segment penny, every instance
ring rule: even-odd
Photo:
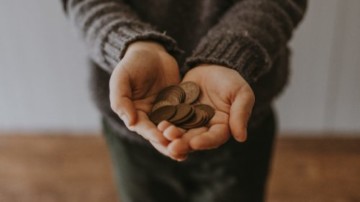
[[[158,109],[165,106],[173,105],[170,101],[166,100],[162,100],[158,102],[157,102],[153,105],[152,112],[153,112]]]
[[[165,88],[161,91],[159,93],[155,100],[155,102],[160,102],[158,101],[166,100],[172,104],[172,105],[176,105],[182,103],[184,100],[186,94],[185,93],[183,89],[178,86],[173,85]]]
[[[186,95],[185,100],[184,102],[188,104],[192,104],[193,103],[199,98],[200,94],[200,88],[196,83],[192,82],[188,81],[190,82],[185,82],[180,84],[180,87],[185,91]]]
[[[178,86],[177,86],[173,88],[172,89],[169,93],[166,99],[170,99],[172,98],[177,100],[178,104],[183,102],[185,98],[186,95],[183,89]]]
[[[195,116],[195,110],[191,105],[191,111],[187,116],[182,119],[175,122],[174,124],[177,126],[181,125],[182,124],[189,121],[190,120]]]
[[[211,106],[203,104],[199,104],[201,105],[193,106],[196,107],[198,109],[199,109],[205,112],[207,116],[205,117],[207,117],[205,121],[204,119],[203,126],[206,126],[208,124],[215,114],[215,111]]]
[[[155,124],[157,124],[164,120],[166,120],[170,122],[176,126],[185,129],[189,129],[206,126],[215,114],[215,110],[210,106],[199,102],[199,97],[201,93],[201,89],[196,83],[192,82],[185,82],[181,84],[169,86],[165,88],[159,92],[152,107],[152,111],[149,115],[150,120]]]
[[[176,89],[176,86],[174,85],[170,85],[172,86],[168,86],[161,90],[158,94],[155,100],[157,101],[164,100],[166,99],[169,94],[171,94],[171,90],[172,92],[175,87]]]
[[[193,128],[202,127],[207,125],[209,118],[206,112],[201,110],[200,109],[201,113],[200,113],[202,117],[202,118],[201,122],[200,122],[193,126]]]
[[[196,108],[202,110],[206,112],[209,118],[209,120],[215,115],[215,111],[211,106],[204,104],[197,104],[193,106]]]
[[[173,117],[176,113],[176,107],[174,106],[168,105],[170,106],[165,106],[158,109],[151,113],[149,117],[152,122],[157,125],[159,123],[164,120],[168,120]]]
[[[169,120],[170,122],[175,124],[176,125],[186,121],[190,118],[191,118],[194,112],[194,109],[189,105],[183,103],[176,106],[176,114]]]
[[[178,126],[184,129],[190,129],[202,126],[201,124],[204,120],[206,117],[206,113],[204,111],[195,108],[195,113],[194,117],[187,122],[183,123]]]
[[[171,103],[172,105],[176,105],[181,103],[181,97],[177,94],[173,94],[171,95],[165,100]]]

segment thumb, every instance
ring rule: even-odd
[[[229,123],[231,132],[233,136],[236,140],[240,142],[244,142],[246,140],[247,136],[247,124],[250,117],[253,106],[255,101],[255,97],[250,87],[244,87],[242,90],[237,93],[231,105]]]
[[[136,123],[137,115],[135,107],[132,100],[132,91],[129,76],[126,71],[122,70],[120,66],[116,67],[111,76],[109,84],[110,94],[110,102],[112,110],[123,120],[127,127],[128,127]]]

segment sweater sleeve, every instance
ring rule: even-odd
[[[176,57],[178,53],[178,49],[174,40],[168,36],[155,30],[155,28],[144,22],[142,22],[133,10],[121,0],[62,0],[63,7],[68,16],[75,26],[79,29],[87,47],[88,53],[92,59],[94,61],[105,70],[110,73],[111,73],[124,54],[129,44],[135,41],[142,40],[151,40],[160,43],[166,48],[168,52]]]
[[[254,82],[271,68],[273,62],[280,50],[284,48],[291,37],[293,31],[302,19],[307,6],[307,0],[239,0],[224,15],[215,26],[211,28],[207,34],[202,38],[191,56],[187,60],[186,65],[189,69],[200,64],[216,64],[226,66],[236,70],[250,83]]]

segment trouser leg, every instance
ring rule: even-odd
[[[191,159],[192,163],[188,163],[188,169],[193,180],[193,191],[193,202],[219,202],[263,202],[265,197],[266,185],[268,175],[270,167],[270,163],[272,152],[272,147],[275,134],[275,120],[274,115],[272,112],[260,127],[249,131],[248,140],[244,143],[239,143],[232,140],[216,150],[212,150],[199,153]]]
[[[273,113],[269,113],[265,121],[258,128],[249,130],[248,140],[244,143],[239,143],[231,140],[224,145],[217,149],[192,153],[185,162],[179,163],[164,156],[153,148],[148,146],[130,142],[121,138],[109,128],[105,126],[105,134],[113,161],[115,177],[122,202],[160,202],[165,201],[178,202],[185,202],[189,201],[198,202],[261,202],[264,200],[267,177],[269,171],[272,148],[275,131],[275,119]]]
[[[181,174],[182,172],[177,169],[177,162],[165,157],[154,149],[146,145],[142,145],[137,143],[133,143],[121,138],[104,123],[104,133],[110,152],[113,165],[114,175],[121,201],[122,202],[182,202],[187,201],[185,192],[181,183]]]

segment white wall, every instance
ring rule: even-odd
[[[18,0],[1,0],[0,5],[0,111],[0,130],[70,130],[81,131],[94,130],[99,128],[97,113],[90,102],[87,86],[88,71],[86,67],[84,49],[75,31],[64,16],[60,6],[60,1],[34,0],[30,1]]]
[[[326,131],[330,132],[337,131],[353,132],[360,131],[360,37],[360,1],[356,0],[335,0],[319,1],[312,0],[310,3],[308,12],[305,19],[293,39],[291,44],[293,48],[292,75],[290,84],[284,95],[280,98],[276,104],[279,114],[281,129],[287,131],[311,131],[315,132]]]
[[[0,123],[0,131],[53,130],[86,131],[99,130],[98,114],[90,101],[87,84],[88,72],[85,62],[84,48],[75,30],[63,15],[59,1],[35,0],[31,1],[15,0],[9,1],[2,0],[0,4]],[[360,28],[358,19],[360,19],[360,0],[328,0],[326,1],[310,1],[309,11],[304,22],[296,33],[291,44],[293,48],[293,62],[291,82],[284,94],[278,101],[276,106],[279,111],[280,127],[282,131],[339,131],[360,132],[360,58]]]

